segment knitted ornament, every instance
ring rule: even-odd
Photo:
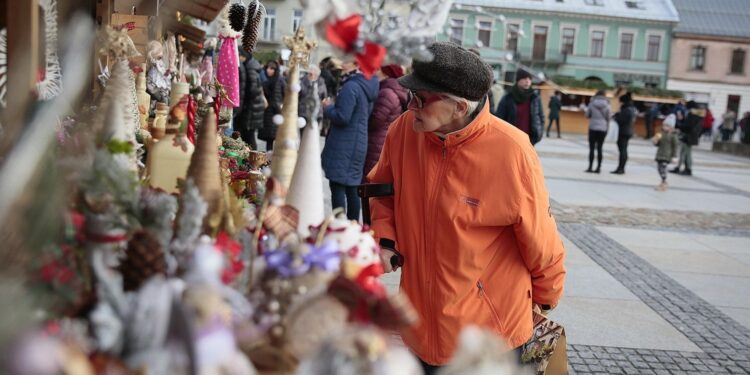
[[[245,24],[245,18],[246,14],[244,5],[239,4],[231,4],[229,11],[229,19],[230,25],[232,29],[238,32],[242,31],[243,27]]]
[[[166,275],[167,271],[166,259],[158,239],[154,235],[147,231],[140,231],[135,233],[128,243],[125,259],[121,263],[118,270],[122,273],[124,290],[129,291],[138,290],[140,286],[153,276],[159,274]]]
[[[258,38],[259,28],[265,12],[265,7],[258,1],[256,1],[248,7],[248,19],[243,31],[242,44],[243,47],[246,52],[251,53],[254,51]]]

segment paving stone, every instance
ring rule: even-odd
[[[585,372],[589,371],[589,369],[587,365],[583,364],[575,364],[574,366],[573,364],[573,369],[578,372],[584,371]]]

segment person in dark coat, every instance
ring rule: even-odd
[[[618,167],[610,173],[614,174],[625,174],[625,167],[628,157],[627,149],[630,138],[632,138],[634,125],[638,113],[635,107],[630,93],[626,93],[619,98],[621,105],[620,111],[615,114],[614,118],[618,126],[618,136],[617,143],[619,155],[619,160]]]
[[[681,143],[678,163],[676,167],[670,171],[670,172],[692,177],[692,147],[698,145],[706,111],[698,107],[697,103],[691,100],[686,105],[687,115],[681,125],[678,121],[677,127],[680,132],[680,139]],[[679,170],[684,163],[685,169],[682,171]]]
[[[496,116],[515,126],[529,135],[530,141],[533,145],[537,143],[541,140],[544,129],[544,116],[540,95],[531,87],[532,83],[531,74],[525,70],[519,69],[516,73],[516,83],[506,95],[501,99],[496,112]]]
[[[259,62],[243,49],[239,48],[240,59],[239,72],[240,94],[240,107],[235,109],[235,116],[233,126],[234,130],[239,131],[242,139],[246,144],[250,145],[253,150],[257,150],[257,144],[255,132],[263,126],[265,104],[262,84],[259,73],[262,68]]]
[[[360,210],[360,199],[357,193],[357,186],[361,183],[367,150],[367,140],[368,122],[378,91],[379,82],[376,76],[366,80],[354,61],[348,61],[343,66],[344,75],[340,91],[336,97],[335,105],[331,105],[331,99],[326,99],[323,103],[325,117],[330,120],[331,125],[322,154],[322,166],[331,188],[333,208],[345,207],[347,216],[350,220],[359,220]]]
[[[550,98],[548,106],[549,110],[549,124],[546,132],[547,137],[550,137],[550,131],[552,127],[554,121],[556,124],[557,134],[557,138],[561,138],[560,131],[560,112],[562,107],[561,96],[561,92],[556,90],[553,96]]]
[[[402,67],[396,64],[383,66],[378,74],[380,81],[380,87],[369,122],[367,155],[364,170],[365,177],[379,160],[380,155],[389,126],[394,121],[404,112],[408,104],[409,99],[409,95],[408,91],[398,83],[397,79],[404,75],[404,71]]]
[[[321,101],[327,97],[327,89],[323,80],[320,76],[320,69],[315,66],[310,66],[305,73],[303,72],[300,82],[300,86],[298,110],[299,117],[303,117],[309,125],[312,121],[312,116],[318,101]],[[322,119],[322,111],[318,111],[317,118],[318,122],[320,123]],[[315,91],[316,87],[318,96],[316,99],[315,95]]]
[[[646,133],[645,139],[651,139],[654,135],[654,123],[661,113],[661,108],[660,104],[656,103],[652,103],[651,106],[647,112],[645,117]]]
[[[273,149],[273,143],[275,139],[278,126],[273,120],[274,116],[281,113],[281,108],[283,104],[285,85],[285,81],[279,73],[279,65],[276,61],[271,61],[266,64],[265,71],[268,78],[263,84],[263,91],[268,105],[264,112],[263,126],[258,133],[258,138],[267,142],[266,150],[269,151]]]

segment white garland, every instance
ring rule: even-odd
[[[7,30],[3,28],[0,32],[0,106],[5,107],[6,103],[5,99],[7,90]]]
[[[60,64],[57,52],[58,29],[57,24],[57,0],[39,0],[39,4],[44,13],[45,31],[45,79],[37,84],[37,89],[40,100],[49,100],[59,95],[62,91],[61,72]]]

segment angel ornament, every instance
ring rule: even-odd
[[[170,81],[170,74],[163,59],[164,53],[162,44],[157,41],[150,41],[148,44],[147,58],[149,66],[147,76],[147,91],[155,101],[168,104],[171,86]]]

